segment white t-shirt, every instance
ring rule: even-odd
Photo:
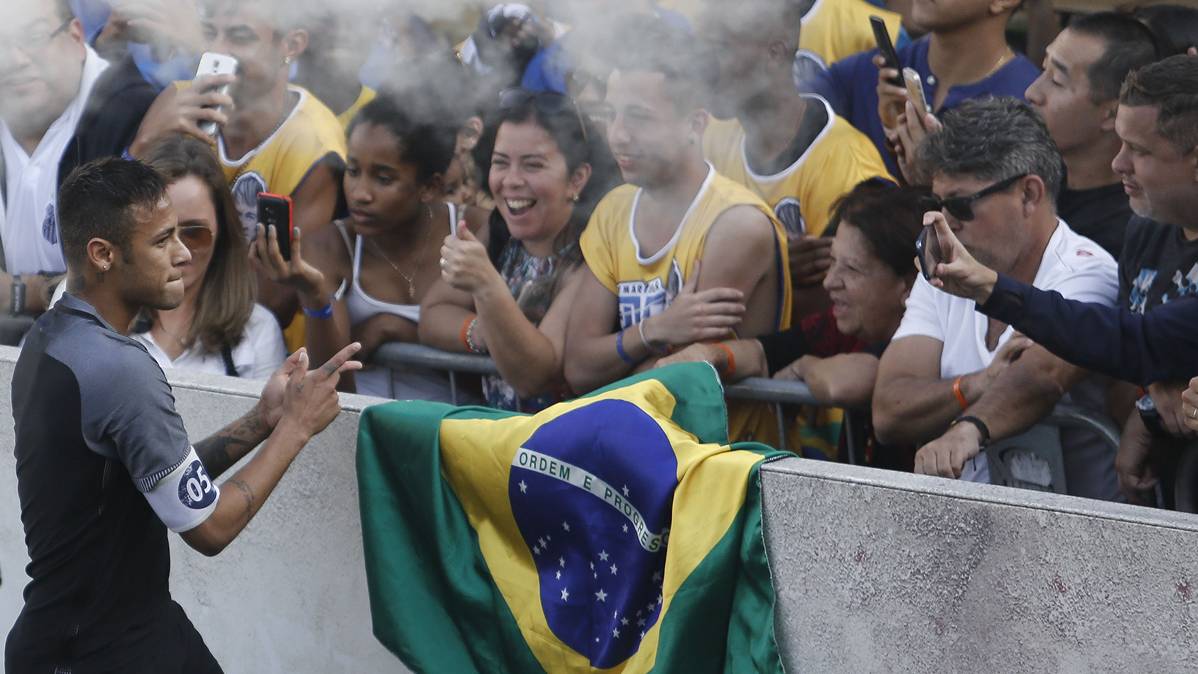
[[[287,354],[280,328],[274,316],[262,306],[255,304],[241,340],[232,350],[233,364],[240,378],[265,380],[286,360]],[[163,369],[176,368],[222,375],[226,374],[226,367],[220,352],[207,352],[197,343],[172,361],[153,339],[150,332],[130,335],[144,345]]]
[[[927,336],[942,342],[940,378],[951,379],[982,370],[991,363],[995,354],[1014,332],[1010,325],[1003,331],[994,352],[988,349],[985,342],[989,318],[975,310],[975,302],[937,290],[919,275],[907,301],[905,315],[891,343],[910,336]],[[1058,292],[1065,298],[1114,306],[1118,295],[1117,263],[1112,256],[1091,240],[1072,231],[1062,219],[1048,243],[1033,283],[1035,287]],[[1062,443],[1066,456],[1067,485],[1070,493],[1101,498],[1112,498],[1118,493],[1112,465],[1105,460],[1096,462],[1088,460],[1105,454],[1102,444],[1091,435],[1067,431],[1062,433]],[[1092,376],[1079,384],[1062,400],[1099,412],[1103,411],[1104,392]],[[966,464],[962,479],[979,482],[989,482],[989,473],[984,454]]]
[[[0,236],[3,240],[6,270],[12,274],[29,274],[41,272],[63,272],[66,268],[60,242],[56,210],[59,167],[63,154],[74,135],[93,87],[109,64],[88,46],[83,67],[79,92],[56,121],[52,123],[31,155],[27,154],[4,123],[0,120],[0,149],[3,153],[7,193],[4,208],[0,208]]]

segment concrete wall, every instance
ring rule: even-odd
[[[1198,662],[1198,519],[1191,516],[797,459],[774,463],[763,469],[766,538],[779,599],[778,636],[790,671],[840,672],[945,671],[1196,671]],[[363,565],[353,457],[359,411],[372,399],[344,396],[345,413],[302,453],[261,513],[238,540],[217,559],[203,558],[172,535],[172,590],[229,672],[403,672],[407,670],[372,637]],[[0,347],[0,615],[0,637],[6,634],[20,607],[26,559],[15,487],[9,395],[15,350]],[[194,439],[201,438],[251,407],[259,386],[224,377],[172,376],[179,408]]]
[[[354,462],[358,416],[363,407],[378,400],[357,396],[342,396],[344,413],[302,452],[263,509],[237,540],[217,558],[204,558],[172,534],[172,595],[185,609],[217,658],[228,672],[332,673],[337,672],[407,672],[406,668],[374,639],[371,627],[363,559]],[[0,569],[0,637],[6,636],[20,609],[27,561],[16,490],[11,413],[11,378],[17,350],[4,347],[0,349]],[[200,440],[251,408],[261,385],[227,378],[176,374],[171,377],[179,410],[193,440]]]
[[[1194,672],[1198,664],[1198,517],[1046,494],[792,459],[763,468],[766,540],[779,599],[778,637],[790,671],[841,672],[1089,672]]]

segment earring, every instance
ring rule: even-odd
[[[574,203],[578,203],[580,198],[579,194],[575,193],[570,196],[570,201]]]
[[[285,65],[289,65],[293,62],[292,61],[291,57],[288,56],[284,58],[284,63]]]

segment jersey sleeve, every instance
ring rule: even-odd
[[[606,216],[610,208],[609,196],[600,201],[581,236],[579,245],[587,266],[602,285],[614,294],[617,292],[618,282],[616,275],[615,257],[618,253],[610,239],[609,224],[610,218]]]
[[[80,374],[80,383],[84,437],[93,450],[102,455],[116,459],[124,465],[139,491],[146,493],[152,490],[162,478],[174,471],[184,462],[190,447],[183,421],[175,409],[173,393],[161,369],[147,352],[131,345],[118,358],[118,362],[97,363]]]
[[[918,276],[906,303],[906,308],[900,326],[893,337],[892,342],[905,337],[916,336],[924,336],[936,339],[943,343],[945,339],[944,329],[937,310],[934,293],[938,293],[922,276]]]
[[[190,443],[182,420],[175,409],[173,393],[160,367],[143,349],[131,346],[121,351],[114,362],[95,363],[80,374],[84,437],[94,451],[120,462],[161,521],[173,531],[184,532],[202,523],[215,509],[219,493]]]

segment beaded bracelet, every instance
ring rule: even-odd
[[[477,345],[473,340],[475,330],[479,319],[476,316],[469,324],[465,336],[465,341],[469,350],[477,354],[483,354],[488,353],[488,350]]]

